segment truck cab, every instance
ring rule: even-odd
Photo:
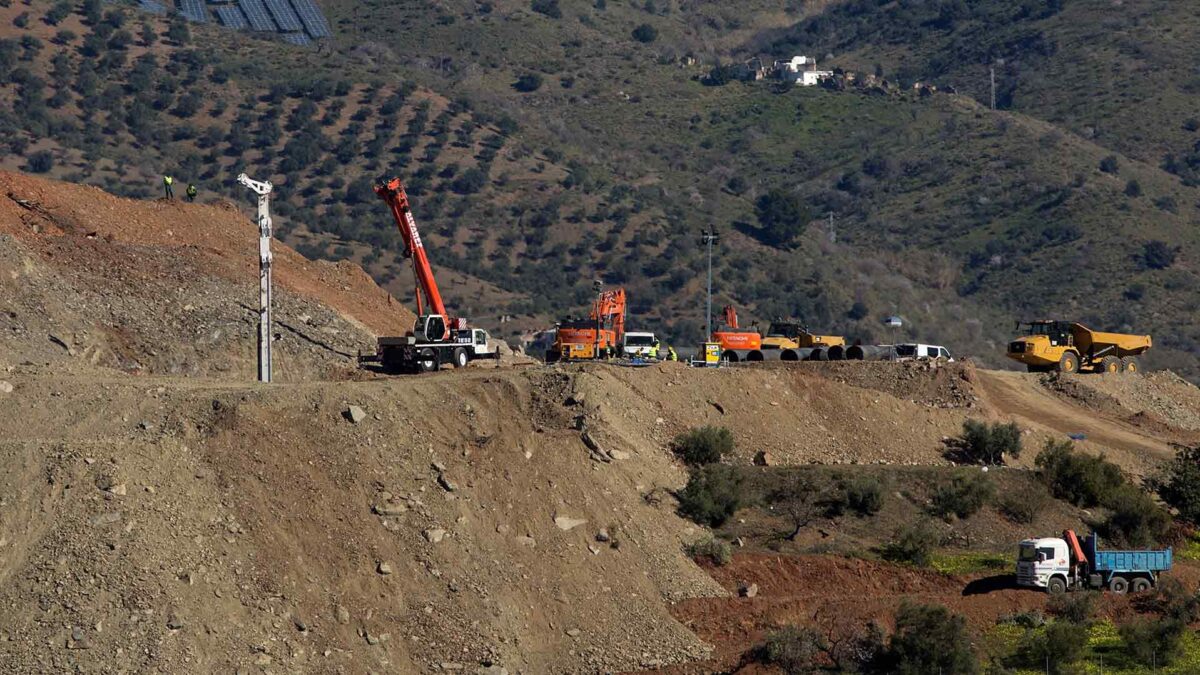
[[[1171,570],[1173,562],[1173,549],[1100,550],[1097,534],[1092,533],[1081,541],[1073,530],[1064,530],[1062,538],[1040,538],[1023,540],[1018,547],[1016,570],[1017,585],[1045,589],[1053,595],[1070,591],[1106,588],[1115,593],[1144,592],[1158,585],[1160,573]]]
[[[1070,575],[1070,554],[1066,541],[1060,538],[1025,539],[1019,545],[1017,561],[1017,585],[1040,588],[1048,588],[1050,579],[1056,575],[1060,575],[1065,579]]]
[[[625,333],[622,348],[622,355],[633,358],[656,358],[658,354],[659,340],[653,332],[640,332],[630,331]]]

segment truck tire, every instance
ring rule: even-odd
[[[555,363],[561,360],[562,355],[560,351],[554,349],[550,349],[545,352],[545,362],[549,364],[550,363]]]
[[[433,348],[424,348],[417,356],[417,366],[419,372],[430,372],[437,371],[440,365],[437,353]]]
[[[1070,373],[1077,373],[1079,369],[1079,360],[1076,354],[1072,352],[1066,352],[1060,359],[1057,369],[1059,372]]]
[[[1065,580],[1060,577],[1054,577],[1049,580],[1047,587],[1047,590],[1050,595],[1060,595],[1066,592],[1067,588]]]
[[[1118,374],[1124,371],[1124,365],[1120,358],[1113,356],[1107,356],[1102,359],[1100,369],[1103,374]]]
[[[1135,578],[1130,585],[1131,592],[1137,593],[1141,593],[1149,590],[1151,586],[1150,580],[1143,577]]]
[[[1140,364],[1135,356],[1127,356],[1122,359],[1124,372],[1131,374],[1136,374],[1140,373]]]
[[[453,351],[453,363],[456,369],[459,368],[465,368],[468,364],[470,359],[466,349],[459,347]]]
[[[1129,582],[1125,577],[1119,576],[1113,576],[1109,583],[1109,590],[1116,594],[1123,594],[1127,592],[1129,588]]]

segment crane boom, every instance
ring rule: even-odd
[[[388,181],[375,186],[375,193],[386,202],[393,215],[405,244],[404,256],[411,258],[417,285],[416,293],[417,311],[418,317],[426,314],[422,299],[423,294],[430,313],[448,318],[447,313],[411,211],[409,199],[400,178],[393,178]],[[446,325],[453,323],[447,318]]]

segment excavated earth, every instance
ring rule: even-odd
[[[255,384],[256,227],[235,206],[125,201],[91,189],[0,172],[0,464],[0,661],[6,672],[617,672],[663,669],[695,673],[733,667],[756,639],[782,623],[817,621],[844,608],[847,619],[885,618],[903,596],[945,602],[980,627],[1006,612],[1045,605],[1045,595],[1007,591],[962,595],[976,580],[827,555],[738,554],[728,568],[698,566],[683,550],[707,532],[676,515],[673,493],[688,475],[668,450],[675,434],[705,423],[730,427],[739,443],[731,463],[749,464],[760,450],[775,464],[946,466],[946,444],[969,418],[1018,422],[1028,448],[1012,465],[1028,469],[1044,439],[1083,434],[1082,445],[1144,476],[1196,431],[1200,400],[1191,386],[1165,373],[1125,379],[1063,379],[978,369],[971,364],[778,364],[705,370],[671,363],[637,369],[612,365],[475,367],[417,377],[386,377],[356,369],[354,355],[380,334],[402,332],[413,317],[354,266],[310,262],[282,246],[276,247],[277,382]],[[751,579],[760,586],[758,598],[735,598],[737,585]]]

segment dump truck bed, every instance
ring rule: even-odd
[[[1173,552],[1170,548],[1162,550],[1098,550],[1097,537],[1091,534],[1085,541],[1086,552],[1093,563],[1093,571],[1100,572],[1159,572],[1171,569],[1173,562]]]
[[[1081,324],[1075,324],[1076,330],[1076,344],[1082,350],[1087,351],[1090,344],[1095,352],[1112,347],[1116,347],[1119,356],[1134,355],[1140,355],[1152,346],[1151,336],[1094,331]]]

